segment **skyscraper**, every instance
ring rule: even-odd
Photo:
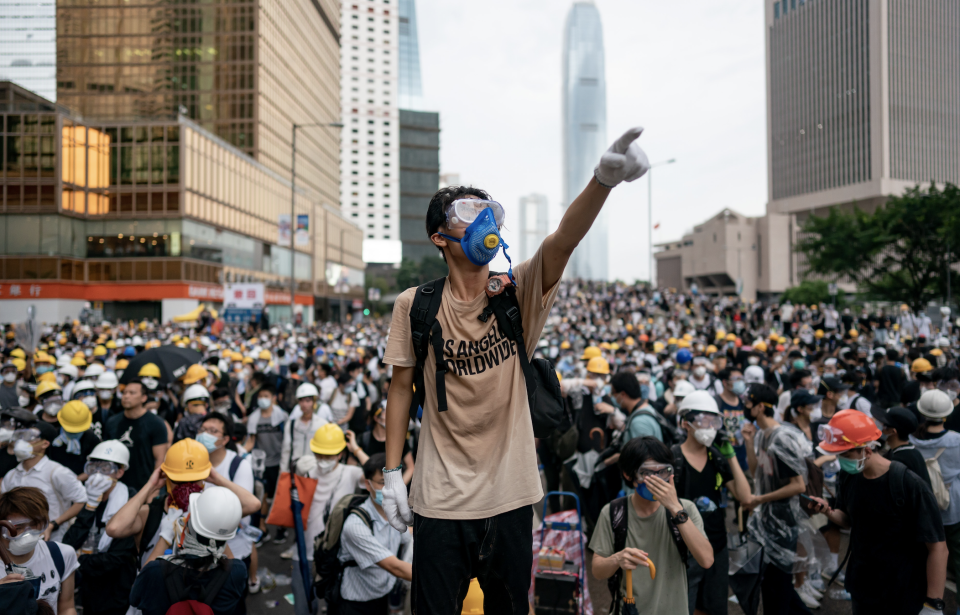
[[[547,236],[549,228],[549,222],[548,201],[545,195],[534,193],[520,198],[519,219],[519,227],[518,231],[519,237],[517,254],[515,258],[518,262],[531,258]]]
[[[399,0],[399,52],[400,56],[399,77],[399,105],[401,109],[420,110],[423,104],[416,13],[415,0]]]
[[[0,0],[0,81],[8,80],[36,93],[49,100],[56,101],[56,0]]]
[[[594,168],[607,146],[605,66],[602,27],[598,10],[591,0],[575,2],[568,13],[565,27],[563,50],[563,204],[564,210],[587,184],[593,175]],[[575,251],[567,267],[566,276],[597,280],[606,280],[608,275],[608,224],[606,211],[602,209],[591,229]]]

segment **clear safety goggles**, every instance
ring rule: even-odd
[[[661,464],[653,462],[646,462],[637,470],[637,479],[642,481],[651,476],[656,476],[665,481],[668,482],[674,473],[674,469],[672,465]]]
[[[119,470],[119,466],[113,462],[102,460],[90,460],[85,463],[84,468],[84,473],[91,476],[94,474],[100,474],[111,475],[115,473]]]
[[[29,442],[33,442],[40,438],[40,433],[39,429],[31,427],[29,428],[22,428],[14,431],[11,441],[23,440]]]
[[[85,389],[80,391],[79,391],[73,395],[73,400],[81,400],[86,397],[91,396],[97,396],[97,389]]]
[[[32,527],[33,524],[31,520],[23,518],[13,518],[5,520],[13,526],[17,536],[23,535],[26,532],[31,531],[36,534],[40,534],[39,530],[34,530]],[[0,527],[0,535],[7,539],[11,538],[10,531],[5,527]]]
[[[720,430],[723,426],[723,417],[717,414],[709,413],[698,413],[689,419],[693,426],[698,429],[713,429]]]
[[[821,424],[818,428],[818,437],[822,444],[835,445],[845,445],[862,446],[862,444],[854,441],[845,436],[842,430],[834,426],[827,424]]]
[[[445,211],[447,223],[447,228],[452,228],[460,226],[466,226],[474,222],[485,209],[492,209],[495,222],[498,227],[502,226],[504,221],[505,213],[502,205],[495,201],[474,199],[458,199],[449,204]]]

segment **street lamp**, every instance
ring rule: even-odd
[[[316,127],[343,128],[343,124],[339,122],[328,123],[292,124],[292,130],[291,191],[290,241],[290,264],[291,268],[290,283],[290,287],[291,299],[290,303],[291,311],[291,326],[294,322],[295,318],[295,293],[296,289],[295,276],[295,228],[296,224],[295,203],[296,169],[295,171],[296,155],[296,144],[297,130],[301,128]]]
[[[677,159],[670,159],[665,161],[659,162],[651,165],[647,172],[648,178],[648,220],[649,262],[650,283],[651,289],[655,288],[656,282],[654,278],[654,264],[652,234],[653,227],[652,206],[652,170],[657,167],[675,163]]]

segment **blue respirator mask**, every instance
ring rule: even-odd
[[[502,246],[505,256],[510,264],[510,276],[512,280],[512,262],[506,252],[509,247],[503,240],[498,229],[503,225],[504,215],[503,207],[494,201],[471,199],[458,199],[449,205],[446,210],[447,229],[451,229],[467,224],[462,240],[440,232],[440,237],[460,244],[467,259],[475,265],[482,266],[491,262]]]

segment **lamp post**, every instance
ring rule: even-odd
[[[295,234],[296,218],[295,207],[296,185],[296,156],[297,150],[296,146],[297,130],[301,128],[314,127],[342,128],[344,124],[337,122],[328,123],[292,124],[291,155],[291,204],[290,227],[290,265],[291,269],[290,280],[290,289],[291,297],[290,301],[291,313],[291,326],[295,319],[295,293],[296,289],[295,276]]]
[[[652,170],[657,167],[675,163],[677,159],[670,159],[665,161],[659,162],[651,165],[647,173],[648,177],[648,218],[649,264],[650,281],[651,289],[655,288],[656,284],[654,277],[654,263],[652,237],[653,224],[652,209]]]

